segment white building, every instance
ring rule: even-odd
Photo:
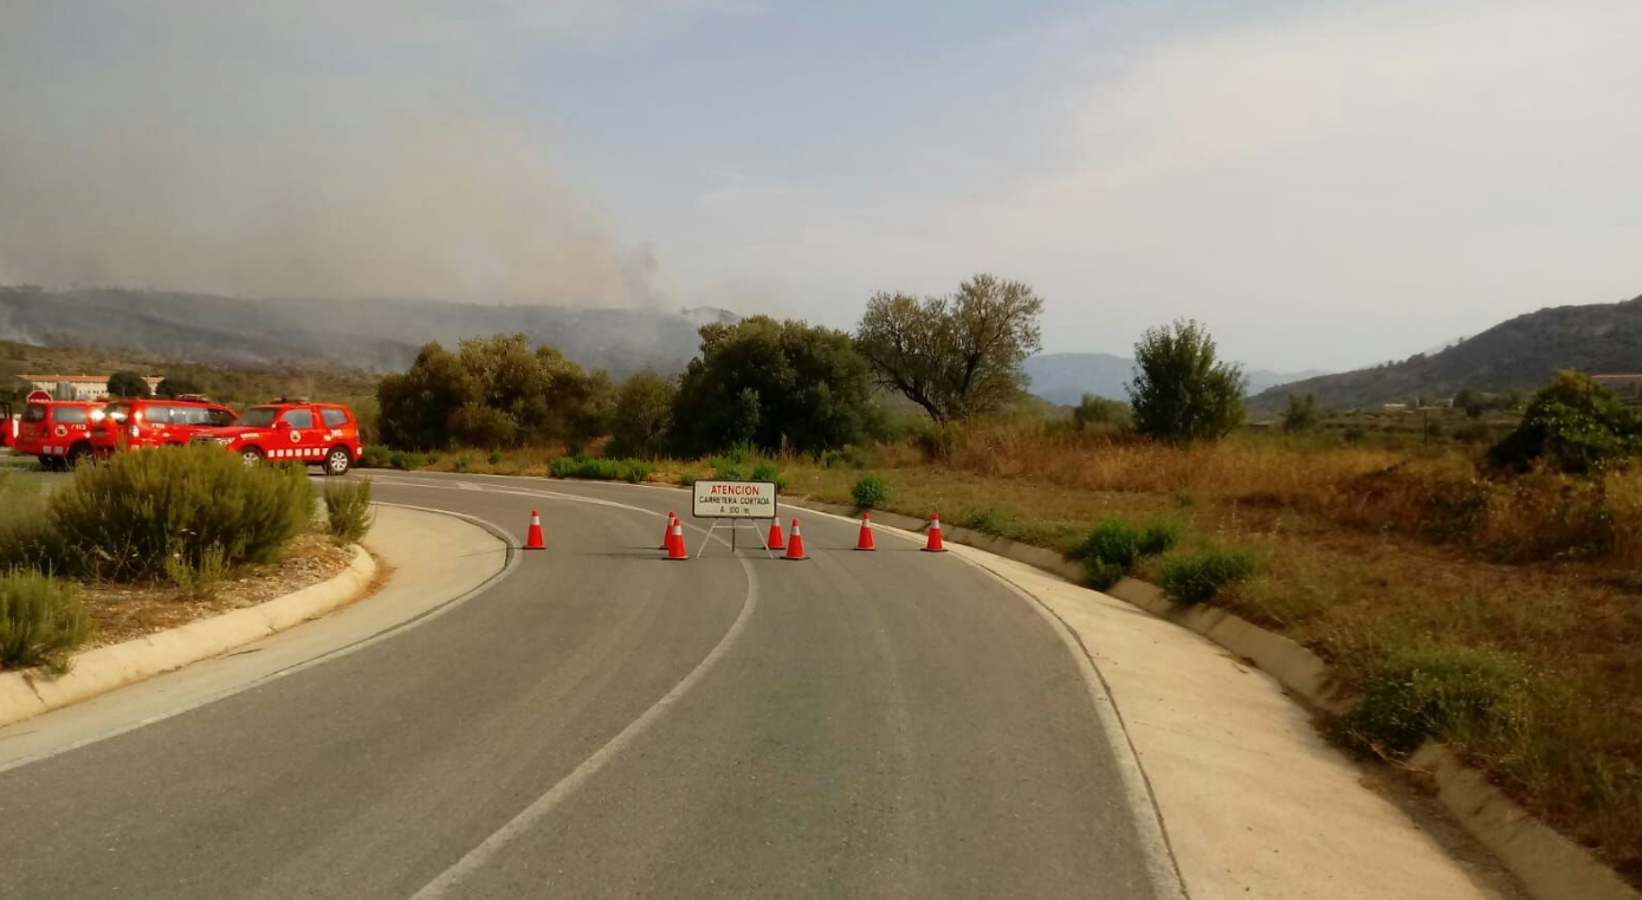
[[[111,375],[21,374],[20,378],[31,383],[31,390],[45,391],[58,400],[94,400],[109,396],[108,383]],[[151,392],[155,390],[164,376],[143,376]]]

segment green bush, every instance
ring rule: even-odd
[[[772,462],[761,462],[753,470],[750,480],[771,482],[775,484],[779,492],[784,492],[788,485],[787,481],[781,474],[779,469]]]
[[[231,568],[228,564],[226,550],[220,545],[214,545],[203,549],[197,562],[190,562],[179,553],[167,559],[164,564],[165,578],[191,599],[201,600],[210,598],[231,572]]]
[[[58,570],[112,580],[128,580],[164,576],[166,561],[175,558],[198,570],[208,548],[222,547],[228,566],[276,561],[310,520],[315,502],[303,469],[285,466],[245,466],[238,456],[210,446],[164,447],[148,452],[117,455],[107,465],[79,468],[70,482],[54,492],[48,502],[48,518],[62,544]]]
[[[416,452],[395,450],[391,453],[389,461],[392,468],[399,470],[406,471],[424,468],[436,461],[438,457],[433,454],[425,454]]]
[[[1357,705],[1337,725],[1350,743],[1400,756],[1411,753],[1429,736],[1464,742],[1490,730],[1508,727],[1511,711],[1521,705],[1512,701],[1524,691],[1530,676],[1515,660],[1494,652],[1460,646],[1424,646],[1396,652],[1379,671],[1372,674]]]
[[[499,450],[493,450],[489,455],[488,460],[491,465],[500,465],[504,460],[504,454]]]
[[[1248,579],[1258,571],[1258,561],[1252,552],[1240,548],[1207,548],[1163,560],[1160,585],[1180,603],[1196,604],[1213,598],[1224,585]]]
[[[891,488],[886,480],[874,473],[866,473],[859,478],[852,489],[852,496],[857,506],[863,509],[869,509],[876,508],[887,502],[891,495]]]
[[[1183,529],[1180,523],[1170,519],[1156,519],[1148,521],[1142,528],[1139,539],[1139,551],[1142,556],[1159,555],[1173,548],[1179,541],[1182,535]]]
[[[342,545],[357,543],[367,534],[372,524],[372,516],[370,509],[372,485],[368,479],[345,481],[330,480],[326,482],[323,497],[327,512],[328,529],[335,543]]]
[[[389,468],[393,466],[394,451],[386,447],[378,445],[365,446],[358,464],[362,468]]]
[[[1179,540],[1182,528],[1172,520],[1153,520],[1139,527],[1124,519],[1115,517],[1102,522],[1092,529],[1071,553],[1072,557],[1084,560],[1088,584],[1104,591],[1130,572],[1142,557],[1162,553],[1173,547]]]
[[[580,456],[568,456],[550,462],[549,471],[552,477],[566,479],[625,481],[636,484],[645,481],[655,470],[654,464],[641,460],[618,460]]]
[[[1114,517],[1101,522],[1086,536],[1077,549],[1077,556],[1087,562],[1096,562],[1120,568],[1126,574],[1141,557],[1141,530],[1126,520]]]
[[[1489,459],[1495,466],[1525,472],[1537,461],[1543,459],[1562,472],[1583,474],[1609,466],[1623,466],[1632,454],[1642,448],[1642,420],[1619,402],[1610,390],[1581,372],[1563,371],[1549,384],[1536,392],[1517,428],[1489,450]]]
[[[96,625],[83,610],[77,585],[56,580],[35,572],[11,571],[0,575],[0,667],[23,668],[42,665],[59,674],[68,671],[70,663],[69,653],[94,635]]]

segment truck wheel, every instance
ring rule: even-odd
[[[348,448],[341,446],[331,448],[325,460],[324,471],[325,476],[343,476],[351,469],[352,458]]]
[[[265,457],[262,451],[256,448],[246,448],[241,454],[244,465],[249,468],[260,465],[264,462]]]
[[[64,461],[64,468],[71,470],[76,469],[91,458],[91,449],[88,444],[80,443],[71,447]]]
[[[56,470],[59,460],[54,457],[42,454],[37,457],[42,470],[50,472]]]

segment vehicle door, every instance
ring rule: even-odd
[[[45,453],[44,446],[49,435],[49,414],[51,404],[44,402],[29,402],[26,406],[20,425],[18,442],[19,448],[27,448],[26,452],[40,454]]]
[[[324,457],[324,431],[321,423],[313,408],[305,406],[289,408],[281,415],[276,433],[270,443],[284,453],[269,452],[270,458],[319,461]]]
[[[13,417],[13,405],[8,402],[0,402],[0,415],[4,415],[3,422],[0,422],[0,446],[10,447],[15,446],[18,426],[16,421]]]

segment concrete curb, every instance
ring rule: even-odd
[[[1435,785],[1439,801],[1471,836],[1496,855],[1537,900],[1642,900],[1642,896],[1589,851],[1538,820],[1442,744],[1429,740],[1410,758],[1410,764]],[[1104,593],[1199,634],[1227,650],[1249,660],[1309,707],[1337,715],[1350,708],[1350,701],[1325,661],[1298,643],[1220,608],[1175,604],[1156,586],[1127,576]],[[977,548],[1040,569],[1082,587],[1084,581],[1083,567],[1050,550],[991,535],[942,524],[944,540]],[[918,533],[928,522],[895,513],[872,511],[873,522]],[[783,497],[785,505],[845,516],[859,516],[858,508]]]
[[[375,558],[358,546],[346,570],[330,579],[260,604],[199,620],[173,629],[92,650],[75,657],[72,672],[53,677],[39,669],[0,673],[0,728],[234,649],[323,614],[357,599],[379,570]]]

